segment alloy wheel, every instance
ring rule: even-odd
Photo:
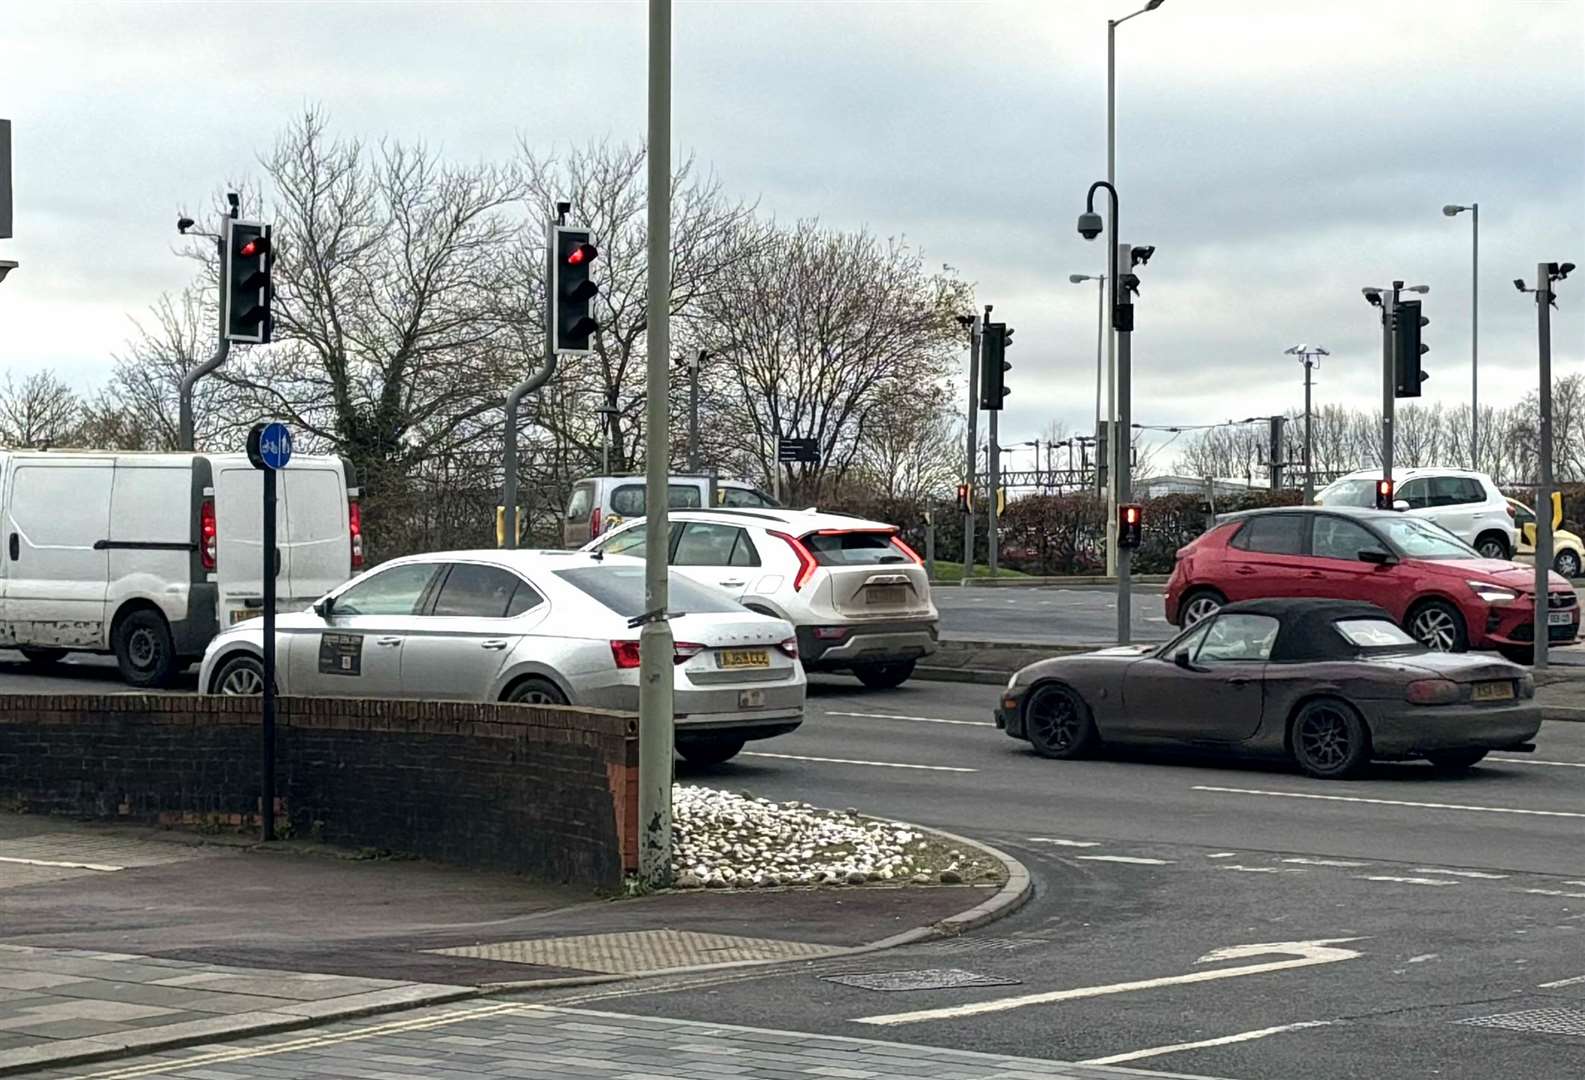
[[[1316,769],[1329,772],[1342,766],[1349,759],[1352,749],[1348,718],[1335,707],[1323,706],[1310,709],[1301,720],[1296,736],[1303,756]]]
[[[1452,652],[1458,638],[1457,628],[1451,615],[1440,608],[1432,607],[1420,612],[1414,619],[1411,625],[1411,634],[1429,649],[1441,652]]]
[[[1081,724],[1077,708],[1071,698],[1065,693],[1053,691],[1042,694],[1034,703],[1027,721],[1032,740],[1055,751],[1066,751],[1074,745],[1080,736]]]
[[[1194,625],[1218,611],[1222,604],[1212,597],[1207,595],[1200,595],[1191,600],[1184,611],[1184,628]]]
[[[1483,558],[1501,560],[1507,558],[1507,551],[1501,541],[1493,538],[1488,538],[1482,542],[1476,550]]]
[[[541,705],[550,705],[561,704],[555,700],[545,691],[536,687],[527,689],[515,695],[514,699],[517,703]]]
[[[1572,551],[1562,551],[1555,558],[1555,568],[1558,573],[1571,580],[1580,576],[1581,565],[1579,555]]]
[[[220,684],[220,694],[227,696],[258,696],[262,694],[263,681],[261,670],[249,664],[238,664],[227,671]]]

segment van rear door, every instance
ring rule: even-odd
[[[213,457],[217,542],[216,575],[219,586],[220,619],[222,628],[262,613],[262,475],[238,454]]]
[[[7,644],[96,650],[106,647],[105,613],[113,458],[74,458],[52,455],[48,463],[29,458],[15,459],[7,483],[3,529],[5,543]]]
[[[278,522],[278,541],[282,549],[283,577],[278,583],[281,607],[301,608],[348,580],[351,575],[351,548],[347,489],[340,462],[334,459],[297,459],[280,474],[283,513]]]

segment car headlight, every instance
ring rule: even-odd
[[[1512,590],[1487,582],[1470,580],[1465,582],[1479,598],[1488,603],[1494,604],[1511,602],[1517,599],[1518,593]]]

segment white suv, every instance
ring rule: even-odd
[[[771,508],[672,511],[670,515],[670,562],[677,572],[727,591],[749,609],[785,619],[795,626],[800,657],[806,671],[850,671],[871,688],[893,688],[910,678],[917,660],[936,651],[939,615],[930,598],[928,579],[919,556],[900,540],[895,526],[832,513]],[[631,520],[586,545],[582,550],[642,557],[646,527],[641,519]]]
[[[1455,469],[1413,468],[1394,470],[1394,508],[1433,521],[1475,548],[1485,558],[1511,560],[1517,548],[1518,533],[1511,505],[1492,480],[1484,473]],[[1316,505],[1366,507],[1375,506],[1376,486],[1382,475],[1379,470],[1362,470],[1337,479],[1315,496]]]

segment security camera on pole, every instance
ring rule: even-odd
[[[1520,278],[1513,283],[1520,292],[1534,292],[1537,312],[1539,370],[1538,463],[1537,492],[1535,507],[1536,531],[1534,546],[1534,667],[1539,670],[1547,669],[1551,619],[1550,603],[1541,599],[1550,595],[1550,578],[1553,559],[1553,534],[1561,509],[1554,504],[1553,471],[1550,310],[1556,304],[1554,284],[1566,278],[1576,268],[1574,263],[1538,263],[1535,289],[1527,288]],[[1572,613],[1563,612],[1559,622],[1572,627]]]
[[[1127,645],[1131,640],[1131,551],[1142,535],[1143,518],[1141,506],[1132,503],[1131,482],[1132,449],[1131,400],[1131,336],[1134,324],[1132,295],[1138,291],[1139,279],[1132,267],[1145,264],[1156,250],[1150,246],[1133,247],[1115,241],[1110,247],[1108,279],[1112,298],[1111,327],[1117,335],[1117,412],[1112,465],[1117,497],[1116,517],[1110,526],[1119,538],[1116,574],[1118,643]],[[1119,226],[1119,199],[1115,187],[1107,181],[1095,181],[1088,189],[1085,212],[1079,217],[1077,227],[1082,238],[1092,241],[1103,232],[1103,221],[1094,208],[1095,192],[1104,188],[1110,196],[1114,242]]]

